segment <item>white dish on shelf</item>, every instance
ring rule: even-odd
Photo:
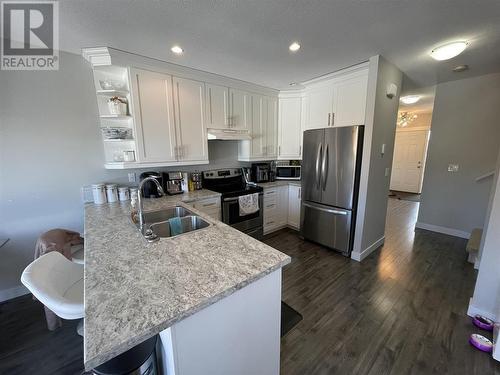
[[[105,90],[113,90],[120,91],[125,90],[125,87],[124,83],[118,81],[110,80],[99,80],[99,83],[102,89]]]

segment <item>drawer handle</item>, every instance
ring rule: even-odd
[[[271,205],[267,205],[266,208],[270,208],[275,206],[275,204],[269,204]]]
[[[274,224],[274,221],[270,221],[265,224]]]
[[[273,194],[277,192],[275,191],[270,191],[266,192],[266,194]]]
[[[203,204],[203,207],[207,207],[216,205],[216,203],[210,203],[206,204]]]

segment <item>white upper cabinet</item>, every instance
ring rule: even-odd
[[[255,158],[264,157],[266,156],[266,152],[267,114],[267,102],[265,96],[255,95],[251,95],[252,111],[252,123],[251,134],[252,138],[251,143],[251,157]]]
[[[172,90],[172,76],[138,69],[131,69],[132,92],[138,149],[138,153],[137,157],[139,162],[155,162],[176,161],[176,145],[175,127],[173,111]]]
[[[229,88],[227,87],[211,84],[206,84],[207,120],[207,128],[222,129],[226,129],[231,127],[229,108]]]
[[[205,84],[199,81],[174,77],[173,79],[174,89],[175,122],[177,127],[178,159],[183,162],[192,161],[201,161],[208,160],[208,144],[205,123],[204,101],[205,89]]]
[[[339,73],[334,77],[327,81],[315,84],[305,89],[306,101],[306,113],[305,130],[310,129],[340,126],[363,125],[365,121],[365,114],[368,77],[368,69],[363,69],[357,71],[345,73]]]
[[[265,149],[267,157],[276,159],[277,155],[277,148],[278,126],[278,98],[266,97],[267,107],[266,144],[266,149]]]
[[[279,138],[278,145],[278,159],[283,159],[287,160],[292,159],[302,159],[302,133],[301,128],[302,100],[301,96],[293,97],[280,98],[279,103],[279,119],[278,134]]]
[[[251,110],[251,95],[247,92],[230,88],[229,91],[229,100],[230,108],[229,125],[231,128],[244,129],[251,130]]]
[[[324,128],[330,126],[333,109],[334,91],[333,84],[329,83],[330,84],[323,84],[322,86],[308,89],[306,93],[307,106],[306,123],[306,129]]]
[[[248,116],[251,139],[250,141],[240,141],[238,149],[239,153],[238,157],[240,161],[249,161],[272,160],[276,159],[277,155],[277,117],[278,103],[277,98],[264,96],[257,94],[249,94],[250,104],[248,108],[251,116]]]
[[[334,126],[342,126],[363,125],[365,122],[365,117],[366,101],[368,78],[368,71],[366,70],[349,76],[343,80],[339,80],[334,86],[334,106],[333,110],[334,116]]]

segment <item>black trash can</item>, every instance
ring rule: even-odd
[[[158,375],[157,366],[156,353],[155,349],[157,340],[157,334],[151,338],[118,356],[108,361],[92,370],[94,374],[99,375]]]

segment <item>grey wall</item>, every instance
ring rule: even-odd
[[[396,67],[380,56],[370,58],[370,67],[367,100],[367,107],[362,172],[361,177],[358,210],[354,247],[352,257],[357,260],[361,260],[378,247],[384,237],[390,176],[385,176],[385,169],[391,167],[394,145],[396,123],[402,79],[402,72]],[[398,95],[391,99],[386,96],[386,87],[391,83],[398,85]],[[381,155],[381,146],[385,144],[385,154]]]
[[[467,236],[474,227],[483,227],[492,181],[491,177],[480,182],[475,182],[476,177],[494,170],[500,143],[500,74],[491,74],[437,85],[432,121],[432,125],[418,222],[418,226],[432,225],[445,228],[458,235]],[[449,163],[459,164],[459,171],[455,173],[446,172]]]
[[[101,181],[127,183],[127,171],[108,171],[103,168],[104,155],[99,128],[97,106],[91,69],[81,56],[62,52],[59,72],[0,71],[0,238],[11,238],[9,242],[0,249],[0,300],[16,295],[25,290],[20,287],[19,277],[25,266],[32,260],[35,240],[43,232],[51,228],[62,227],[79,231],[83,231],[83,208],[79,191],[82,186]],[[210,141],[209,146],[210,165],[181,168],[186,171],[237,166],[237,142]]]

